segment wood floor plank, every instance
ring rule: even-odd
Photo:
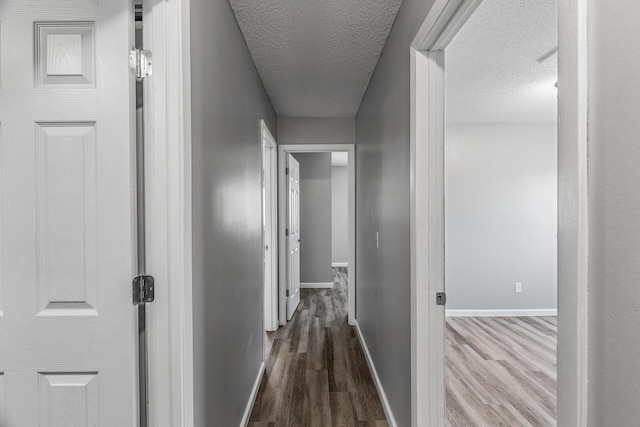
[[[332,415],[333,419],[333,427],[349,427],[357,425],[357,416],[351,398],[351,393],[347,392],[331,392],[330,394]]]
[[[304,406],[304,425],[314,427],[322,427],[332,425],[332,418],[329,389],[328,373],[327,370],[307,370],[306,375],[306,384]]]
[[[521,317],[517,318],[447,318],[445,338],[446,364],[445,372],[447,408],[445,412],[447,427],[496,426],[522,427],[527,426],[542,427],[555,426],[557,412],[556,369],[557,319],[550,317]]]
[[[363,351],[354,328],[347,324],[347,292],[348,276],[346,268],[334,268],[334,289],[301,289],[301,302],[291,321],[274,333],[265,334],[266,371],[253,407],[249,425],[253,427],[280,426],[304,427],[311,426],[346,426],[388,427],[383,408]]]
[[[293,377],[290,398],[288,405],[288,417],[286,426],[297,427],[304,425],[304,406],[306,383],[307,361],[307,354],[296,354],[292,356],[295,361],[293,365]]]

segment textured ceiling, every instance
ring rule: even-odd
[[[484,0],[445,50],[446,72],[446,119],[448,123],[474,123],[555,122],[557,118],[557,90],[554,85],[557,81],[557,55],[552,55],[540,64],[538,60],[557,47],[557,0]]]
[[[357,111],[402,0],[229,0],[233,9],[259,73],[278,116],[283,117],[354,117]]]

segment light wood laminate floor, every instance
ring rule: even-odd
[[[556,426],[556,371],[557,322],[555,317],[469,318],[447,318],[445,338],[446,348],[446,425],[450,427],[495,426]]]
[[[249,422],[249,427],[278,427],[283,426],[300,427],[315,426],[322,427],[333,426],[386,427],[385,414],[354,327],[347,325],[346,292],[346,269],[335,269],[334,274],[334,289],[301,289],[301,304],[291,321],[276,332],[267,334],[267,346],[270,354],[266,360],[266,369]]]

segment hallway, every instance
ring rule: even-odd
[[[268,338],[272,339],[270,354],[266,361],[266,370],[249,422],[249,427],[284,426],[387,426],[384,411],[355,330],[347,324],[346,295],[346,268],[334,269],[334,289],[301,289],[301,303],[292,320],[275,332],[269,334]]]

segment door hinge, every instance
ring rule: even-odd
[[[286,236],[289,236],[289,230],[290,229],[286,228],[285,233]]]
[[[289,175],[289,168],[287,168],[289,167],[285,168],[285,175]]]
[[[129,51],[129,65],[131,73],[138,79],[143,79],[152,75],[152,51],[134,48]]]
[[[446,303],[446,293],[444,292],[440,292],[436,293],[436,305],[440,305],[444,306]]]
[[[141,275],[134,278],[132,286],[133,288],[133,304],[136,305],[153,302],[155,293],[154,286],[154,278],[150,276]]]
[[[288,298],[290,295],[290,291],[288,288],[286,291],[286,297]]]

